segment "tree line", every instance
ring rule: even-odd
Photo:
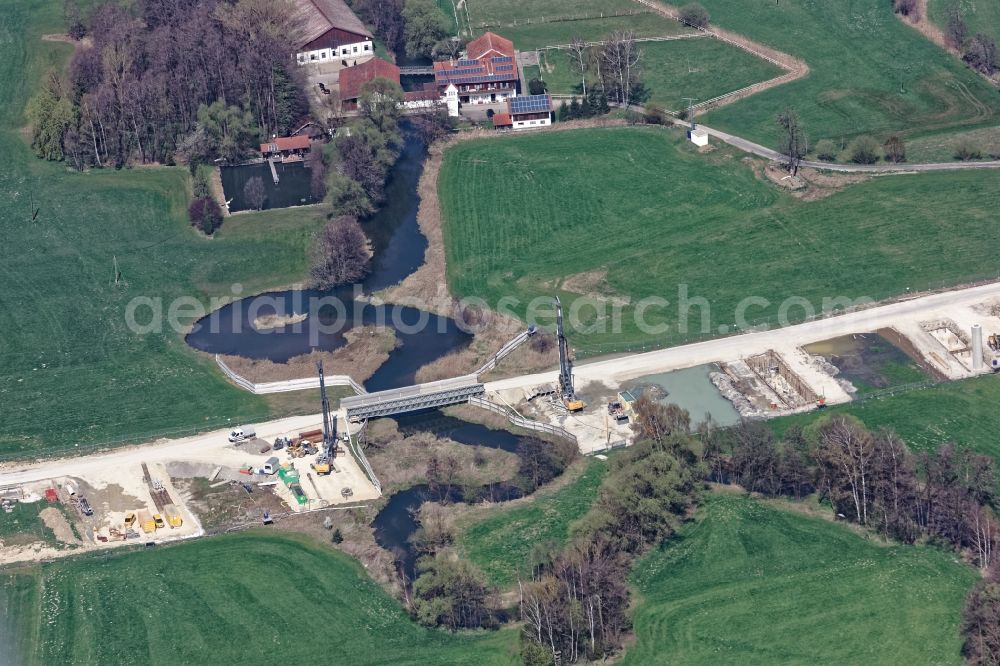
[[[196,163],[219,158],[233,162],[249,154],[261,137],[290,132],[308,113],[300,75],[289,56],[297,30],[290,0],[239,0],[233,3],[216,0],[140,0],[131,6],[108,2],[98,5],[85,22],[74,10],[73,28],[78,37],[84,32],[91,40],[77,46],[66,74],[50,71],[37,95],[28,102],[27,114],[33,130],[33,145],[40,158],[66,160],[76,168],[121,166],[129,162]]]
[[[451,35],[451,22],[434,0],[352,0],[349,4],[364,21],[374,27],[375,31],[389,50],[397,54],[405,53],[409,58],[455,58],[464,41]]]

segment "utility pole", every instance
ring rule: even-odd
[[[695,129],[695,124],[693,120],[693,110],[694,102],[698,101],[697,98],[683,97],[683,98],[687,103],[687,119],[690,125],[690,129]]]

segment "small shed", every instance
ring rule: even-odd
[[[707,130],[700,128],[689,129],[688,136],[691,142],[700,147],[708,146],[709,142],[709,136]]]
[[[618,393],[618,399],[625,413],[630,419],[634,419],[636,415],[634,405],[638,397],[630,391],[626,390]]]

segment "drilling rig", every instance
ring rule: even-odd
[[[560,361],[560,370],[558,390],[563,404],[569,412],[578,412],[583,410],[585,404],[576,396],[573,384],[572,363],[569,357],[568,343],[564,331],[562,308],[560,300],[555,297],[557,332]]]
[[[316,460],[310,467],[319,475],[327,475],[331,472],[337,449],[337,440],[336,417],[331,415],[330,405],[326,390],[322,361],[318,361],[317,366],[319,377],[323,422],[323,440],[322,449]]]

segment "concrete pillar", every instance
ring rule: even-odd
[[[975,371],[981,370],[984,364],[983,351],[983,346],[982,329],[980,324],[973,324],[971,331],[971,339],[972,369]]]

